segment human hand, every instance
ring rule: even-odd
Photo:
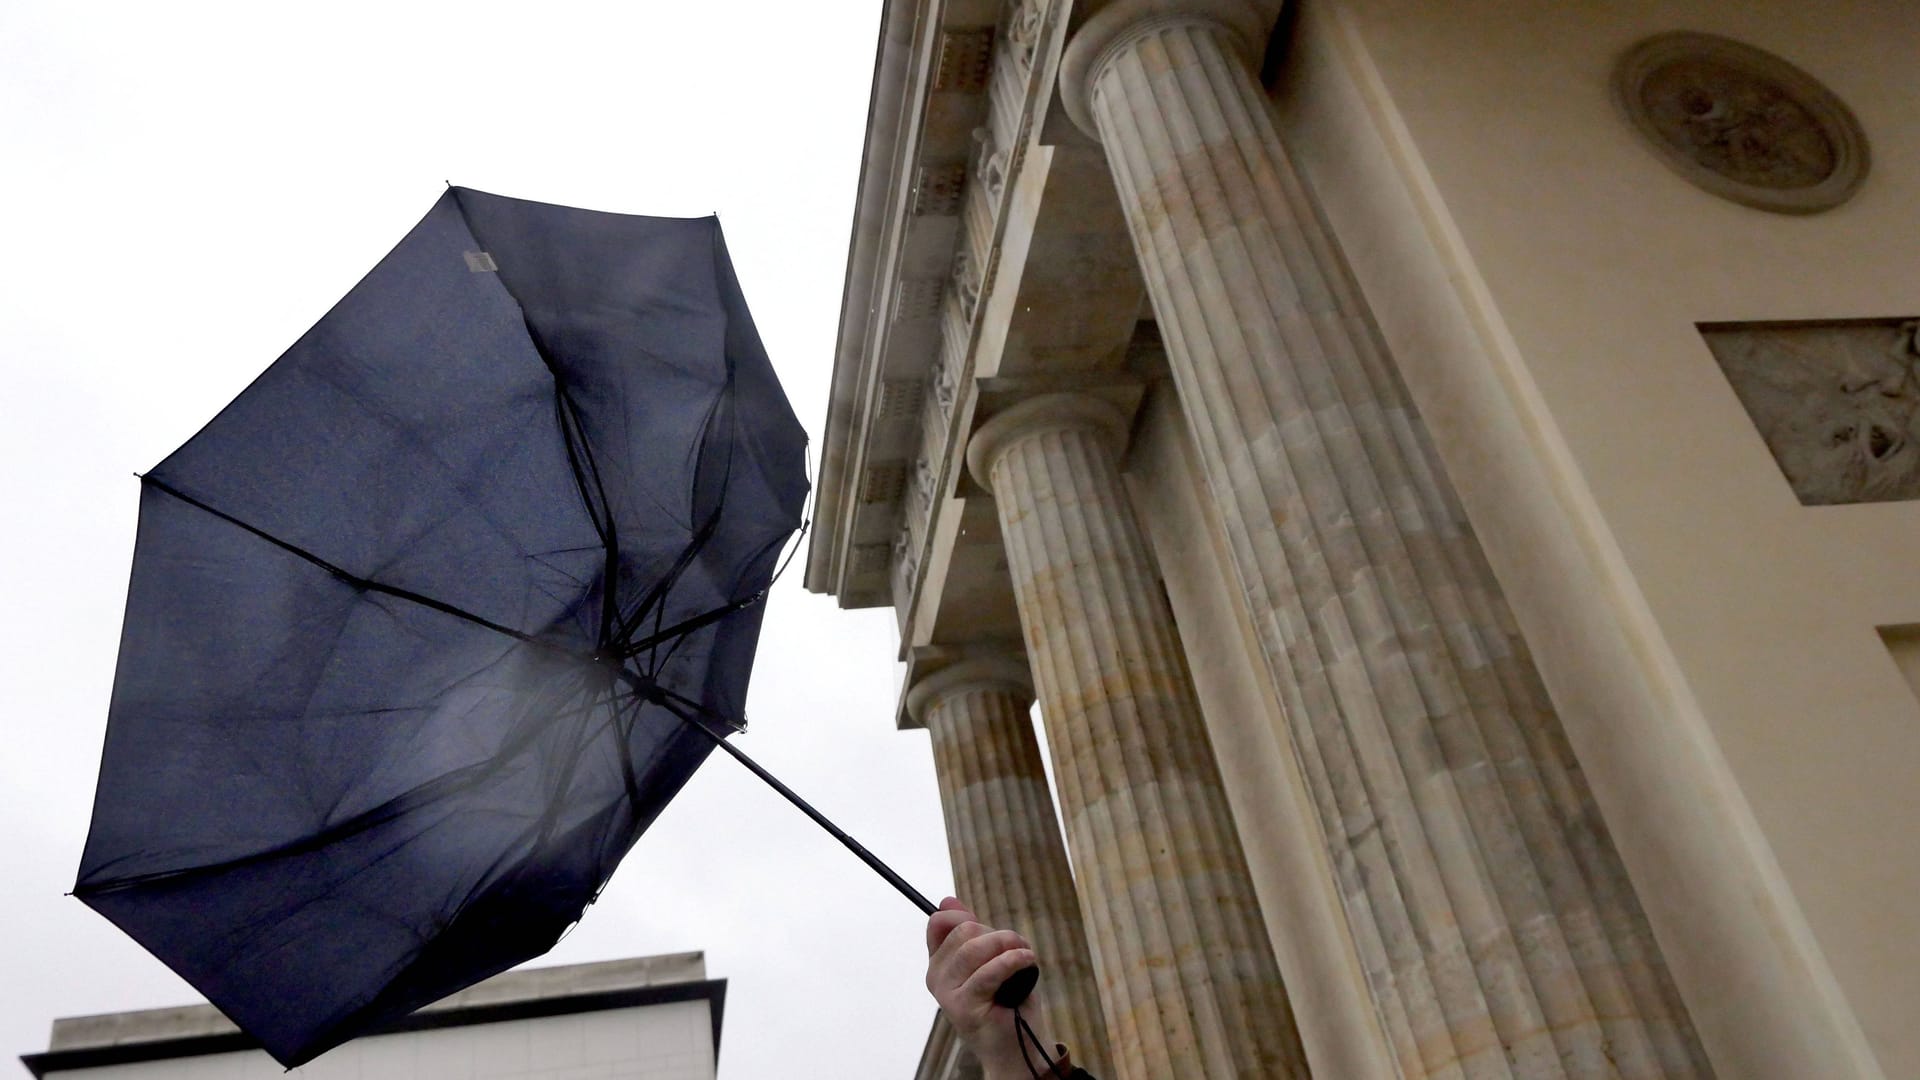
[[[981,1061],[987,1080],[1020,1080],[1028,1075],[1020,1050],[1012,1010],[994,1004],[993,993],[1014,973],[1038,961],[1029,943],[1016,932],[985,927],[958,899],[948,897],[929,920],[926,938],[930,955],[926,984],[957,1034]]]

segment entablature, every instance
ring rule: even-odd
[[[849,608],[894,603],[906,624],[928,560],[935,506],[953,487],[959,473],[953,446],[965,415],[962,399],[982,336],[983,298],[993,287],[1014,177],[1022,164],[1058,55],[1057,17],[1064,0],[936,0],[891,4],[885,16],[852,246],[807,585],[834,594]]]

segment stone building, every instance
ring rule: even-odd
[[[1573,3],[1515,0],[886,0],[806,583],[851,607],[892,606],[908,673],[898,723],[929,730],[959,891],[992,921],[1027,931],[1047,960],[1035,1021],[1102,1077],[1920,1077],[1920,841],[1920,429],[1920,242],[1920,19],[1889,0]],[[921,1076],[965,1075],[966,1064],[937,1026]],[[1059,794],[1050,797],[1029,712],[1036,698]]]
[[[289,1075],[322,1080],[714,1080],[727,981],[707,979],[703,955],[698,952],[510,971],[419,1011],[386,1030],[359,1037],[289,1074],[210,1004],[55,1020],[48,1050],[21,1058],[34,1077],[64,1080],[279,1080]]]

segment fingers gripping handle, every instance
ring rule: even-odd
[[[1041,972],[1037,965],[1029,965],[1008,977],[994,993],[993,998],[995,1004],[1008,1008],[1015,1008],[1025,1002],[1037,984]]]

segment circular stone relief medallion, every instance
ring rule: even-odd
[[[1666,164],[1691,181],[1716,194],[1759,209],[1790,213],[1813,213],[1836,206],[1854,194],[1868,171],[1868,153],[1864,133],[1848,108],[1819,82],[1779,57],[1733,40],[1700,33],[1674,32],[1647,38],[1628,50],[1616,67],[1613,90],[1617,103]]]

